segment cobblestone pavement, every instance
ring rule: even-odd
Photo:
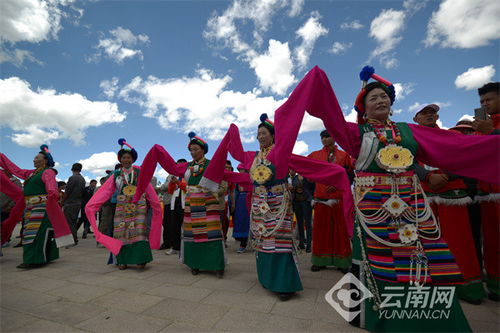
[[[159,332],[182,331],[263,331],[286,332],[296,331],[327,332],[366,332],[349,325],[325,300],[324,295],[343,275],[340,271],[333,269],[310,272],[310,253],[299,254],[301,274],[304,290],[288,301],[282,302],[272,293],[262,288],[257,279],[254,253],[236,254],[237,244],[232,239],[228,241],[226,274],[223,279],[218,279],[215,274],[203,273],[193,277],[188,268],[180,263],[175,255],[165,255],[163,251],[153,251],[154,261],[141,271],[133,267],[120,272],[114,265],[106,265],[108,253],[104,248],[97,248],[94,238],[81,240],[78,246],[67,249],[60,249],[60,259],[42,268],[27,270],[16,269],[22,258],[22,248],[4,248],[4,256],[0,258],[1,300],[0,332]],[[499,304],[486,300],[482,305],[476,306],[461,302],[471,326],[475,332],[499,332]]]

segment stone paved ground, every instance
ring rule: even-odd
[[[42,268],[26,271],[15,268],[21,261],[22,249],[9,247],[4,249],[4,257],[0,258],[1,300],[0,332],[159,332],[182,331],[268,331],[281,332],[300,331],[323,332],[365,332],[347,324],[325,300],[323,295],[343,276],[339,271],[331,269],[314,273],[309,270],[310,254],[300,254],[300,266],[304,291],[287,302],[281,302],[271,293],[262,288],[257,279],[254,255],[250,253],[236,254],[237,244],[233,241],[228,241],[227,255],[229,262],[224,279],[218,279],[214,274],[204,273],[194,277],[186,266],[180,264],[175,256],[166,256],[163,251],[154,251],[154,261],[143,271],[132,268],[120,272],[114,265],[105,265],[109,254],[103,249],[97,247],[93,238],[80,241],[77,247],[60,250],[60,259]],[[486,300],[481,306],[461,303],[474,332],[500,332],[498,304]]]

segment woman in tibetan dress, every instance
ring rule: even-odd
[[[276,127],[282,128],[276,141],[285,140],[283,150],[291,152],[305,111],[322,119],[327,130],[341,147],[357,160],[355,186],[356,224],[348,224],[348,232],[353,235],[353,266],[351,270],[361,283],[349,295],[357,293],[359,297],[350,300],[350,306],[333,291],[327,295],[333,303],[343,304],[344,317],[354,324],[372,331],[471,331],[457,299],[454,286],[463,282],[459,269],[445,241],[441,236],[440,229],[413,169],[418,161],[444,169],[459,175],[500,183],[498,171],[500,161],[493,161],[487,165],[477,165],[477,159],[500,155],[498,138],[473,138],[446,131],[401,123],[395,123],[390,120],[390,108],[395,97],[392,85],[375,74],[373,69],[364,69],[360,76],[364,82],[371,77],[382,82],[372,83],[363,88],[356,101],[356,107],[359,111],[359,124],[347,123],[326,75],[316,66],[303,79],[287,101],[276,113]],[[270,152],[269,161],[283,160],[282,156]],[[461,153],[465,146],[470,154]]]
[[[0,166],[12,174],[24,180],[23,189],[25,205],[24,216],[24,231],[22,240],[23,250],[23,262],[16,267],[27,269],[39,267],[59,258],[59,247],[67,246],[73,244],[71,233],[61,208],[58,204],[59,194],[56,179],[57,170],[53,169],[55,164],[47,145],[42,145],[39,152],[33,160],[34,170],[21,169],[13,163],[4,155],[0,153]],[[7,228],[4,232],[6,238],[10,237],[14,224]],[[20,220],[17,216],[14,221]]]
[[[208,144],[194,133],[190,131],[189,135],[190,139],[188,147],[193,160],[186,163],[176,163],[167,151],[159,145],[154,145],[147,154],[141,167],[141,174],[138,185],[138,190],[134,200],[137,200],[151,179],[156,169],[157,162],[171,175],[184,178],[187,183],[181,249],[181,261],[190,268],[193,275],[197,275],[201,270],[214,271],[219,278],[223,277],[226,262],[220,218],[219,204],[215,194],[219,188],[209,190],[199,184],[210,162],[205,156],[208,151]]]
[[[158,249],[160,240],[162,215],[161,206],[158,197],[152,185],[148,186],[145,194],[136,202],[131,202],[136,191],[140,168],[133,165],[137,158],[137,152],[123,139],[119,139],[121,147],[118,153],[118,157],[121,167],[113,172],[107,181],[96,193],[86,205],[86,212],[94,230],[98,229],[95,225],[95,213],[99,210],[100,206],[116,193],[116,207],[113,224],[113,242],[119,244],[118,251],[111,249],[116,258],[116,262],[120,270],[124,270],[130,265],[137,265],[139,269],[143,269],[147,263],[153,260],[151,249]],[[148,235],[146,223],[146,213],[149,205],[153,209],[152,225]],[[109,237],[98,232],[96,236],[96,240],[106,246],[110,242]],[[127,145],[129,149],[123,148]]]

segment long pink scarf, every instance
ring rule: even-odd
[[[342,191],[343,198],[345,221],[352,237],[353,217],[353,200],[347,175],[344,168],[338,165],[316,160],[302,156],[289,153],[292,156],[288,159],[282,158],[277,159],[276,168],[283,163],[287,163],[286,169],[291,168],[301,175],[315,182],[333,186]],[[200,184],[214,191],[223,178],[226,179],[227,173],[221,172],[224,168],[228,152],[240,162],[245,169],[250,169],[254,159],[256,152],[252,151],[248,152],[244,152],[237,125],[231,124],[225,136],[213,156]],[[247,183],[249,179],[249,174],[237,174],[247,176]],[[283,152],[283,150],[278,149],[278,151]],[[285,143],[282,140],[280,144]]]
[[[276,170],[278,177],[286,175],[288,163],[282,163],[283,159],[290,159],[292,149],[297,138],[301,123],[305,112],[322,119],[327,130],[342,148],[353,157],[357,157],[360,149],[360,131],[357,124],[346,122],[336,97],[328,79],[323,70],[316,66],[309,72],[294,90],[289,99],[275,112],[276,146],[269,154],[268,158],[272,163],[279,162]],[[500,184],[500,136],[496,135],[484,136],[465,136],[453,132],[409,124],[418,146],[417,160],[452,173],[481,180],[492,183]]]

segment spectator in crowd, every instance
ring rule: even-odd
[[[90,229],[90,224],[86,215],[85,211],[85,207],[88,202],[94,194],[96,190],[97,186],[97,182],[94,178],[89,182],[89,186],[85,187],[82,198],[81,215],[77,228],[78,230],[80,226],[83,222],[84,228],[82,237],[83,239],[87,238],[87,234],[92,234],[93,233]]]
[[[234,193],[234,199],[233,230],[233,236],[236,240],[240,242],[240,246],[236,253],[244,253],[246,250],[248,241],[249,233],[249,229],[250,219],[249,210],[252,188],[250,184],[245,185],[241,185],[237,184],[235,188]],[[249,173],[242,165],[238,166],[238,171],[241,173]]]
[[[306,252],[311,252],[312,230],[312,208],[311,203],[313,198],[314,188],[314,184],[295,172],[296,171],[290,168],[290,175],[292,198],[292,204],[297,222],[299,241],[299,249],[306,249]],[[306,231],[304,235],[304,226]]]
[[[500,270],[499,232],[500,226],[500,186],[481,181],[478,184],[478,191],[476,199],[480,202],[481,208],[481,222],[483,234],[483,247],[484,267],[486,271],[487,286],[489,299],[498,302],[499,298]],[[500,82],[490,82],[478,89],[481,107],[485,108],[487,116],[487,120],[475,119],[472,125],[478,135],[496,135],[500,134]],[[477,163],[488,163],[488,160],[484,160]],[[498,158],[498,156],[491,156],[491,158]]]
[[[312,241],[313,240],[311,262],[312,262],[311,271],[315,272],[328,266],[334,266],[346,272],[351,264],[351,246],[344,218],[343,209],[342,193],[332,186],[316,183],[314,195],[314,217]],[[308,157],[318,160],[339,165],[345,168],[349,178],[352,179],[354,167],[353,160],[349,155],[338,148],[330,134],[324,129],[320,134],[321,141],[323,145],[322,149],[311,153]]]
[[[468,211],[468,205],[472,203],[467,186],[463,178],[425,164],[420,162],[415,168],[435,216],[439,219],[443,236],[446,240],[450,249],[454,256],[466,283],[456,287],[459,297],[472,304],[480,304],[485,295],[481,277],[480,265],[477,259]],[[419,108],[413,119],[418,125],[434,128],[440,128],[437,124],[439,106],[435,104],[429,104]]]
[[[162,245],[160,246],[160,250],[166,250],[171,248],[171,245],[168,239],[168,230],[171,218],[172,218],[171,210],[171,206],[172,194],[168,192],[168,187],[171,180],[174,176],[172,175],[168,175],[164,183],[160,187],[160,192],[162,196],[163,208],[163,220],[162,224],[163,228],[162,237]]]
[[[171,200],[169,204],[170,209],[169,213],[170,217],[169,222],[167,225],[167,240],[170,247],[165,253],[168,255],[180,253],[181,243],[181,233],[184,216],[184,212],[186,195],[186,182],[183,177],[178,177],[172,176],[168,184],[168,193],[170,194]],[[180,159],[175,163],[179,164],[188,162],[184,159]]]
[[[59,198],[58,202],[61,207],[62,207],[62,202],[64,195],[65,190],[67,185],[66,182],[62,181],[58,181],[57,184],[58,188]]]
[[[77,223],[82,204],[82,199],[85,188],[86,181],[81,175],[80,173],[82,169],[82,164],[78,163],[74,163],[71,169],[73,175],[69,177],[64,194],[62,201],[62,203],[64,214],[72,232],[75,244],[76,246],[78,243],[78,239],[77,235],[78,227]]]

